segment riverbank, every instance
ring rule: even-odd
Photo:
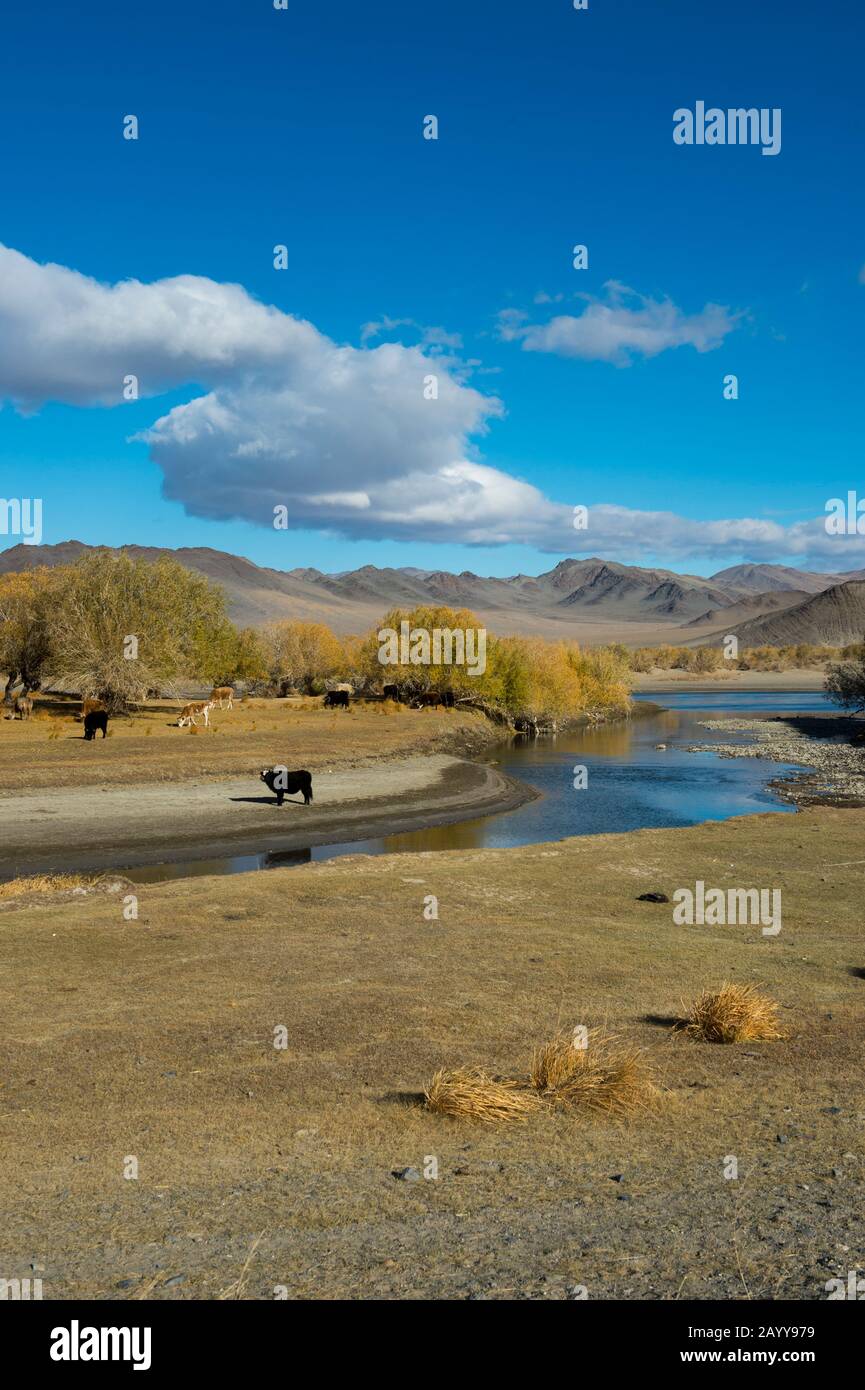
[[[865,722],[840,715],[811,713],[777,716],[772,719],[709,719],[700,722],[703,728],[735,737],[735,741],[697,743],[691,746],[691,752],[711,752],[722,758],[751,758],[796,765],[810,770],[770,781],[768,785],[786,800],[798,806],[865,807],[865,747],[851,744],[850,738],[865,729]]]
[[[632,673],[633,689],[661,695],[672,688],[703,693],[725,691],[815,691],[824,689],[825,674],[823,670],[806,668],[783,671],[755,671],[723,670],[708,675],[676,670],[661,671],[657,670],[650,673]]]
[[[45,1299],[265,1298],[284,1288],[289,1299],[562,1299],[580,1285],[591,1299],[825,1299],[827,1281],[865,1267],[861,1212],[865,1189],[865,1117],[860,1097],[865,946],[861,910],[861,865],[865,812],[821,809],[509,849],[347,858],[290,870],[138,887],[138,919],[124,920],[124,888],[19,905],[1,913],[0,1265],[6,1277],[41,1277]],[[437,1067],[467,1063],[510,1074],[525,1072],[533,1045],[575,1024],[603,1024],[644,1051],[662,1089],[660,1109],[620,1121],[546,1110],[526,1125],[484,1127],[435,1116],[420,1108],[419,1093]],[[780,1003],[785,1042],[727,1047],[695,1043],[669,1029],[685,1001],[725,979],[757,982]],[[719,887],[782,886],[784,928],[773,938],[752,927],[675,926],[670,904],[637,901],[646,892],[672,893],[698,879]],[[393,1176],[408,1167],[427,1172],[431,1155],[439,1176],[410,1182]]]
[[[241,779],[138,784],[132,790],[110,786],[68,789],[59,797],[47,792],[8,794],[1,799],[4,827],[0,860],[0,878],[52,872],[82,872],[260,853],[263,847],[280,852],[450,824],[467,818],[511,810],[533,798],[537,793],[490,766],[439,754],[409,757],[314,774],[312,805],[305,806],[300,796],[288,798],[281,808],[255,772]]]

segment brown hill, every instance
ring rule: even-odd
[[[797,605],[812,596],[808,592],[800,590],[779,590],[771,592],[755,593],[739,600],[732,604],[707,611],[683,625],[687,628],[717,629],[723,623],[726,631],[730,631],[733,624],[746,622]]]
[[[696,630],[728,633],[749,618],[762,619],[788,603],[797,610],[815,582],[836,577],[803,574],[798,590],[786,588],[789,579],[801,572],[778,566],[740,566],[709,579],[656,568],[629,566],[595,557],[563,560],[539,576],[483,577],[466,570],[459,574],[410,567],[382,568],[370,565],[339,574],[326,574],[310,566],[287,571],[260,566],[242,557],[204,547],[173,550],[131,545],[124,549],[149,560],[166,554],[224,586],[231,616],[238,624],[259,626],[282,617],[321,621],[343,633],[367,631],[391,608],[435,604],[469,608],[495,631],[569,637],[594,644],[614,640],[637,646],[679,639],[689,643],[710,640]],[[0,553],[0,573],[46,565],[67,564],[93,547],[70,541],[53,546],[16,545]],[[769,593],[754,594],[747,588],[754,571],[775,588]],[[823,635],[816,638],[794,636],[783,640],[831,640]],[[741,586],[719,581],[726,576],[742,581]]]
[[[774,645],[779,646],[803,643],[826,644],[838,646],[862,640],[865,629],[865,581],[859,580],[839,584],[775,614],[751,620],[730,629],[739,638],[740,646]]]
[[[733,587],[753,593],[763,593],[777,591],[799,591],[807,593],[818,593],[836,584],[858,577],[856,574],[822,574],[779,565],[750,563],[737,565],[718,572],[712,576],[712,581],[726,587]]]

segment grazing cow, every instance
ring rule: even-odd
[[[348,691],[336,690],[331,690],[326,693],[324,700],[324,708],[336,708],[340,707],[348,710],[350,706],[350,697]]]
[[[272,768],[260,771],[260,778],[276,796],[277,805],[282,806],[286,793],[291,794],[302,792],[304,797],[304,804],[308,805],[313,799],[311,774],[306,770],[298,770],[290,771],[283,767]]]
[[[401,703],[400,691],[398,686],[394,684],[388,684],[383,687],[383,698],[392,700],[397,703]]]
[[[101,729],[104,740],[107,735],[108,712],[104,711],[92,711],[87,714],[84,719],[84,739],[88,741],[94,739],[97,730]]]
[[[86,718],[89,713],[106,711],[107,707],[102,699],[95,697],[87,697],[82,704],[82,718]]]
[[[209,712],[212,706],[212,701],[200,701],[187,704],[181,711],[177,722],[179,728],[189,724],[197,726],[197,717],[202,714],[205,727],[209,727]]]
[[[413,706],[418,709],[423,708],[438,708],[444,701],[440,693],[436,691],[432,691],[419,694]]]
[[[216,687],[211,691],[210,702],[212,706],[218,703],[220,709],[226,707],[232,709],[232,701],[235,693],[233,687],[230,686]]]
[[[33,707],[33,701],[25,691],[14,700],[14,711],[13,716],[17,715],[23,720],[29,719],[32,713]]]

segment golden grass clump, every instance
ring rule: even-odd
[[[439,1069],[424,1090],[426,1108],[434,1113],[483,1122],[524,1121],[540,1105],[538,1096],[518,1081],[494,1078],[481,1068],[464,1066],[451,1069]]]
[[[640,1049],[618,1046],[616,1038],[595,1029],[587,1031],[585,1047],[575,1045],[572,1035],[561,1033],[534,1051],[530,1074],[531,1083],[540,1097],[557,1106],[577,1107],[610,1113],[622,1113],[653,1104],[658,1093]]]
[[[0,900],[16,898],[29,895],[68,891],[81,887],[92,887],[102,879],[103,875],[59,874],[48,874],[19,878],[0,883]]]
[[[778,1027],[778,1004],[759,992],[755,985],[725,983],[717,990],[705,989],[693,1003],[681,1026],[688,1035],[698,1040],[725,1044],[777,1040],[786,1036]]]
[[[576,1045],[572,1034],[560,1032],[549,1041],[534,1050],[531,1061],[530,1078],[532,1086],[540,1092],[553,1090],[584,1064],[587,1048],[581,1048]],[[589,1030],[585,1039],[588,1046],[597,1040],[599,1030]]]

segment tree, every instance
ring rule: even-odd
[[[306,694],[320,693],[326,681],[342,673],[347,664],[343,647],[336,635],[324,624],[284,620],[269,625],[262,634],[266,664],[270,678],[282,695],[292,688],[298,688]]]
[[[266,647],[260,631],[247,626],[236,633],[233,651],[227,665],[215,679],[216,684],[232,684],[238,681],[254,682],[266,679],[268,672]]]
[[[865,647],[860,654],[851,660],[829,666],[824,683],[825,690],[829,699],[843,708],[849,709],[856,713],[865,710]]]
[[[113,712],[123,711],[131,702],[143,702],[150,689],[173,685],[180,679],[215,680],[226,668],[237,645],[237,633],[225,615],[224,593],[204,576],[165,556],[153,562],[99,549],[82,557],[74,564],[55,571],[57,586],[51,624],[51,672],[70,681],[85,696],[98,695]]]
[[[29,571],[12,573],[0,577],[0,668],[7,676],[5,699],[9,699],[14,685],[20,679],[26,689],[38,689],[49,664],[52,650],[51,620],[55,605],[53,598],[57,585],[57,572],[46,567],[40,567]]]
[[[458,698],[485,697],[487,680],[490,670],[490,653],[486,630],[475,614],[466,609],[454,610],[447,607],[420,606],[412,610],[393,609],[389,611],[373,631],[367,634],[355,656],[355,664],[370,685],[395,684],[409,697],[432,691],[452,691]],[[379,639],[380,632],[393,635],[386,639]],[[454,660],[461,653],[466,661]],[[485,666],[485,673],[479,673],[479,666]]]

